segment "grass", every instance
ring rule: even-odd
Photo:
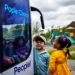
[[[68,49],[71,51],[75,51],[75,46],[72,46]],[[56,50],[48,49],[48,53],[51,54]],[[63,49],[66,50],[66,48]]]
[[[72,46],[68,49],[71,51],[75,51],[75,46]]]
[[[70,55],[72,56],[68,59],[72,59],[75,60],[75,53],[74,53]]]
[[[75,46],[72,46],[68,49],[71,51],[75,51]],[[66,50],[66,48],[63,49]]]
[[[48,48],[48,52],[50,55],[56,50],[49,49]],[[72,56],[68,59],[74,59],[75,61],[75,53],[74,53],[70,55]],[[75,51],[75,46],[73,46],[68,49],[71,51]],[[65,50],[66,50],[66,49],[65,48]]]
[[[74,53],[70,55],[72,56],[68,59],[71,59],[75,60],[75,53]],[[55,50],[51,50],[47,52],[50,54],[51,55],[54,51]]]

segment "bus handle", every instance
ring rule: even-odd
[[[44,23],[43,16],[40,10],[36,8],[31,6],[31,11],[38,11],[39,12],[41,16],[40,17],[42,26],[43,30],[45,28]]]

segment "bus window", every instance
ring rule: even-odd
[[[31,50],[31,26],[30,13],[29,4],[28,0],[3,0],[2,15],[2,21],[3,19],[2,24],[2,40],[3,38],[2,42],[3,48],[2,46],[3,51],[2,49],[3,54],[3,58],[2,59],[3,63],[2,67],[3,71],[9,69],[10,67],[14,67],[13,66],[18,64],[22,62],[23,61],[24,61],[29,57]]]

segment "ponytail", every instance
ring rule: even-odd
[[[67,47],[66,55],[69,55],[67,56],[71,57],[70,53],[68,48]]]
[[[67,40],[67,44],[66,49],[67,47],[66,56],[68,54],[69,57],[71,57],[70,53],[68,48],[71,46],[71,42],[68,38]]]

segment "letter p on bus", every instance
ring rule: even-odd
[[[14,69],[14,75],[16,75],[16,73],[18,70],[16,66]]]
[[[8,8],[8,5],[6,3],[5,6],[4,5],[5,8],[5,12]]]

